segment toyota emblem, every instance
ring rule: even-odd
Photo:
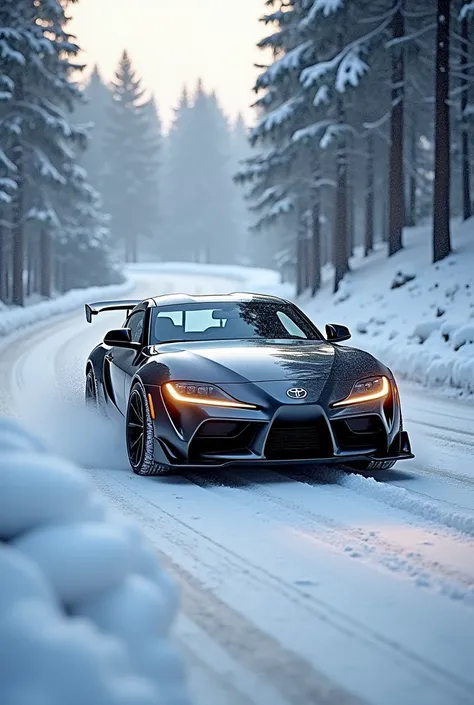
[[[287,396],[294,399],[302,399],[306,398],[308,393],[307,392],[304,388],[295,387],[288,390],[287,391]]]

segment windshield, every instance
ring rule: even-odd
[[[304,318],[295,307],[290,305],[261,302],[220,303],[222,304],[188,304],[177,307],[165,307],[153,310],[150,344],[174,341],[232,340],[241,339],[277,339],[324,340],[320,332]]]

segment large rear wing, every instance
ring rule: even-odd
[[[87,323],[92,323],[92,317],[106,311],[116,311],[123,310],[128,312],[141,303],[141,300],[119,300],[115,301],[103,301],[85,304],[85,312]]]

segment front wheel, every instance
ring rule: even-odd
[[[154,428],[144,388],[138,381],[131,389],[127,410],[126,423],[126,443],[129,462],[134,473],[143,476],[152,476],[164,474],[169,470],[168,466],[157,463],[154,458]]]

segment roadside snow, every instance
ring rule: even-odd
[[[298,302],[323,331],[326,322],[345,323],[351,328],[353,339],[352,343],[373,353],[391,367],[396,374],[434,389],[454,389],[459,396],[474,394],[474,218],[462,224],[453,224],[453,255],[435,265],[431,264],[431,227],[427,226],[405,229],[405,249],[388,260],[384,245],[366,259],[356,255],[351,262],[352,271],[346,277],[338,295],[332,295],[332,275],[326,270],[322,291],[313,299],[304,298]]]
[[[64,295],[48,300],[22,307],[0,306],[0,338],[11,334],[17,331],[38,323],[54,316],[68,313],[78,308],[82,305],[92,300],[112,298],[129,293],[135,286],[135,282],[131,278],[119,286],[95,287],[72,290]]]
[[[0,654],[1,705],[19,705],[23,703],[47,703],[51,705],[85,705],[188,705],[182,661],[167,638],[178,607],[176,587],[162,571],[152,549],[138,526],[117,514],[101,499],[90,480],[72,464],[49,454],[41,442],[27,434],[15,421],[0,419]]]

